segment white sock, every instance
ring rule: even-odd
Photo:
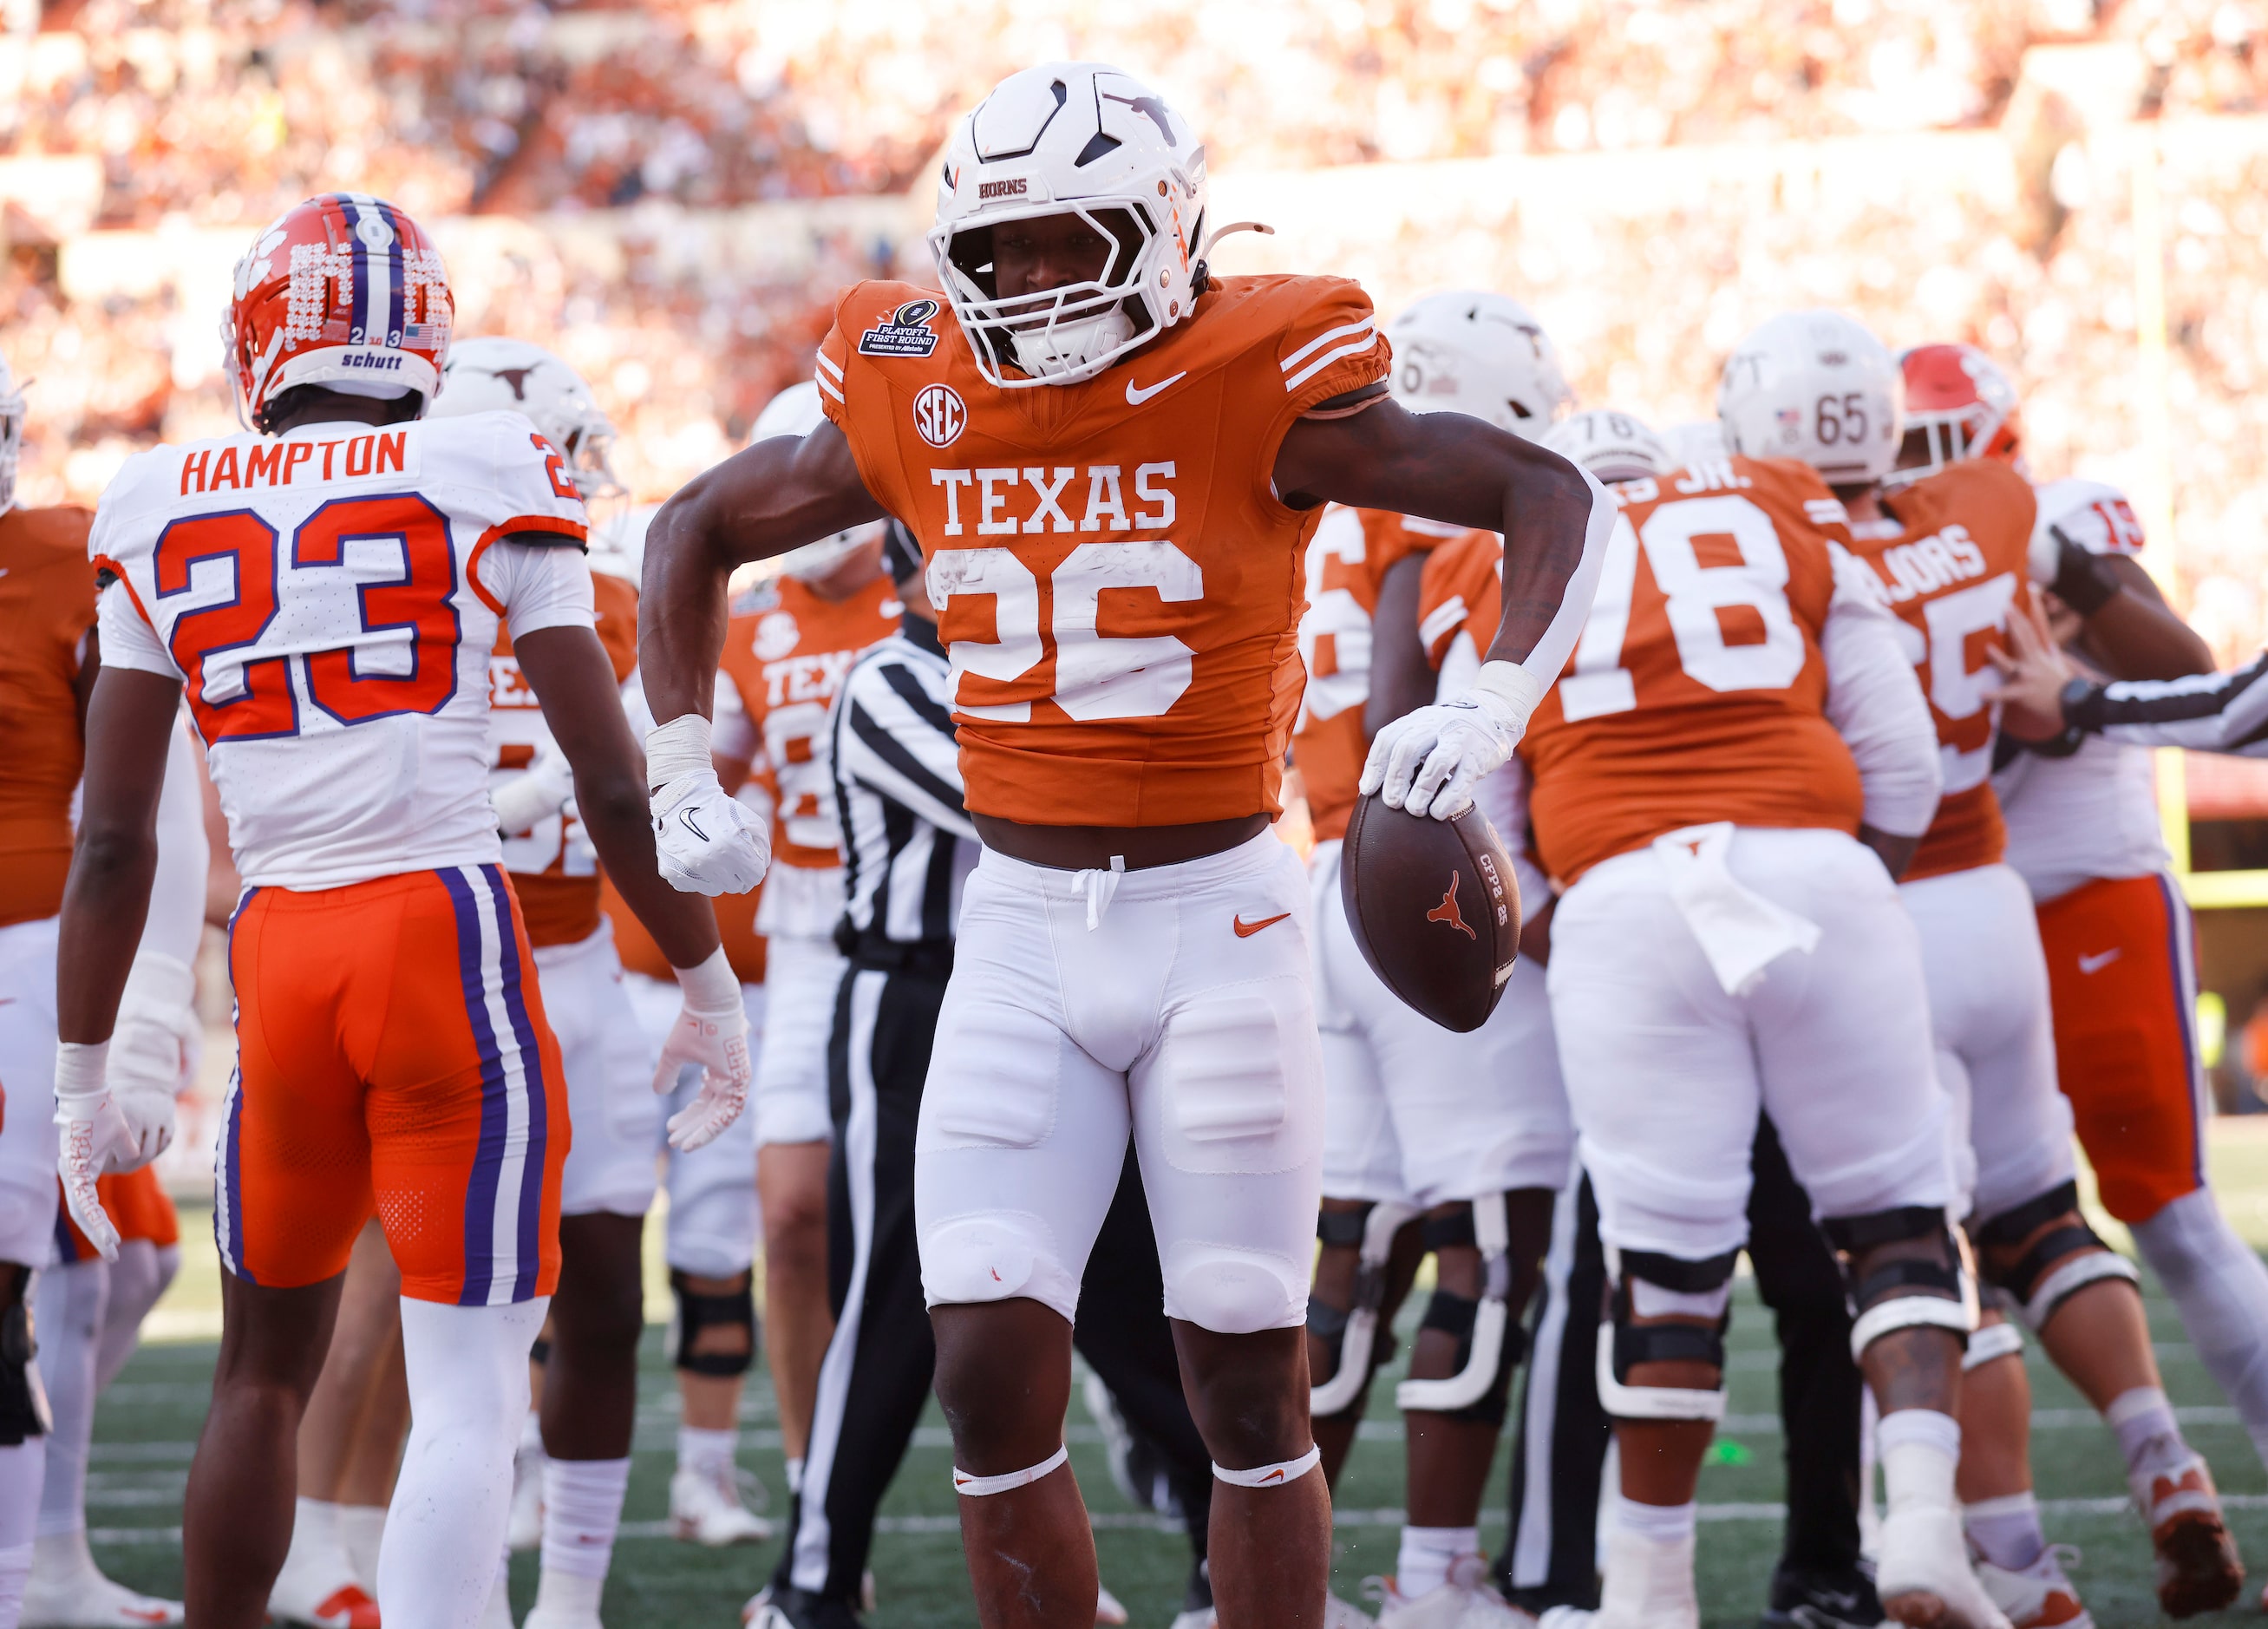
[[[2137,1387],[2119,1395],[2104,1412],[2104,1419],[2115,1432],[2131,1477],[2150,1477],[2180,1469],[2191,1458],[2166,1394],[2157,1387]]]
[[[24,1546],[27,1568],[31,1544],[35,1534],[46,1458],[46,1438],[33,1435],[18,1446],[0,1447],[0,1550]]]
[[[1451,1565],[1460,1558],[1479,1553],[1478,1528],[1425,1528],[1405,1525],[1402,1530],[1395,1581],[1396,1592],[1408,1600],[1434,1591],[1448,1581]]]
[[[546,1589],[554,1573],[581,1579],[603,1581],[608,1574],[630,1470],[630,1458],[600,1461],[547,1460],[544,1474],[545,1519],[541,1558]]]
[[[0,1625],[15,1625],[20,1618],[24,1596],[33,1561],[34,1544],[27,1538],[22,1543],[0,1546]]]
[[[1933,1409],[1904,1409],[1883,1415],[1877,1428],[1878,1452],[1882,1471],[1886,1507],[1893,1517],[1904,1507],[1917,1505],[1949,1510],[1956,1508],[1953,1483],[1960,1453],[1961,1430],[1955,1418]]]
[[[681,1426],[677,1434],[677,1463],[680,1470],[696,1471],[712,1478],[730,1474],[735,1466],[739,1434],[737,1428],[711,1429]]]
[[[804,1457],[786,1457],[784,1461],[784,1478],[789,1493],[792,1496],[800,1494],[805,1463]]]
[[[97,1350],[96,1381],[98,1395],[110,1384],[138,1346],[141,1324],[177,1275],[180,1259],[179,1245],[159,1247],[146,1240],[122,1242],[118,1262],[109,1264],[109,1294]]]
[[[378,1562],[387,1513],[385,1506],[337,1505],[337,1524],[342,1545],[357,1582],[374,1596]]]
[[[2262,1458],[2268,1461],[2268,1266],[2234,1233],[2209,1189],[2200,1189],[2169,1202],[2150,1219],[2131,1227],[2138,1248],[2169,1294],[2202,1363],[2235,1408]]]
[[[401,1301],[403,1348],[413,1421],[379,1557],[379,1599],[383,1618],[423,1629],[478,1629],[495,1585],[509,1521],[515,1441],[529,1398],[528,1353],[548,1312],[548,1296],[513,1305],[461,1307],[403,1298]]]
[[[1613,1506],[1612,1519],[1618,1529],[1643,1536],[1658,1544],[1668,1544],[1691,1538],[1697,1531],[1697,1503],[1691,1501],[1675,1506],[1659,1506],[1642,1503],[1617,1494]]]
[[[1602,1525],[1604,1557],[1600,1621],[1621,1625],[1646,1625],[1650,1629],[1698,1629],[1698,1611],[1694,1571],[1696,1506],[1652,1507],[1638,1505],[1618,1495],[1612,1495],[1611,1519]],[[1683,1536],[1657,1536],[1649,1527],[1675,1527],[1683,1523]]]
[[[2036,1494],[2028,1491],[1963,1505],[1962,1512],[1963,1529],[1970,1546],[1989,1563],[2009,1571],[2021,1571],[2033,1565],[2046,1548]]]
[[[111,1268],[99,1258],[52,1266],[39,1276],[34,1310],[40,1376],[49,1402],[53,1426],[47,1438],[46,1469],[35,1532],[41,1537],[82,1530],[85,1525],[84,1499],[88,1455],[97,1392],[99,1343],[110,1292]]]

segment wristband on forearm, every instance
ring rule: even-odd
[[[688,712],[657,726],[645,736],[647,778],[650,787],[658,789],[685,775],[702,771],[715,772],[711,747],[711,721],[697,712]]]

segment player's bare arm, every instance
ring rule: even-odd
[[[2139,561],[2127,556],[2087,556],[2116,586],[2083,621],[2073,648],[2111,678],[2124,680],[2169,680],[2213,671],[2214,663],[2209,646],[2174,611]]]
[[[1418,601],[1427,555],[1415,552],[1389,566],[1382,579],[1372,622],[1371,686],[1365,707],[1365,729],[1371,736],[1389,722],[1433,700],[1438,681],[1418,635]]]

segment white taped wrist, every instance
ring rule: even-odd
[[[1505,704],[1516,728],[1521,732],[1557,673],[1541,678],[1523,666],[1507,660],[1497,660],[1483,663],[1475,678],[1471,689],[1489,695]]]
[[[1226,1469],[1215,1462],[1211,1468],[1215,1478],[1230,1485],[1251,1488],[1281,1486],[1303,1477],[1320,1464],[1320,1446],[1313,1446],[1306,1454],[1293,1460],[1241,1471]]]
[[[107,1040],[95,1043],[60,1043],[57,1047],[55,1071],[55,1090],[58,1103],[69,1100],[82,1100],[99,1095],[105,1087],[107,1073],[107,1058],[110,1043]]]
[[[711,746],[711,721],[696,712],[688,712],[657,726],[644,738],[649,786],[659,787],[688,774],[704,771],[713,775],[714,766]]]
[[[743,1003],[740,984],[722,945],[696,967],[674,969],[687,1007],[696,1012],[712,1014],[738,1010]]]
[[[952,1473],[956,1493],[971,1496],[988,1496],[1014,1490],[1037,1481],[1068,1462],[1068,1450],[1065,1445],[1040,1463],[1026,1470],[989,1477],[974,1476],[955,1466]]]

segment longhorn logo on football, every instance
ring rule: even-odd
[[[1476,933],[1463,921],[1457,902],[1460,876],[1453,871],[1449,885],[1440,903],[1426,913],[1426,921],[1444,923],[1464,933],[1469,939],[1476,940]]]

